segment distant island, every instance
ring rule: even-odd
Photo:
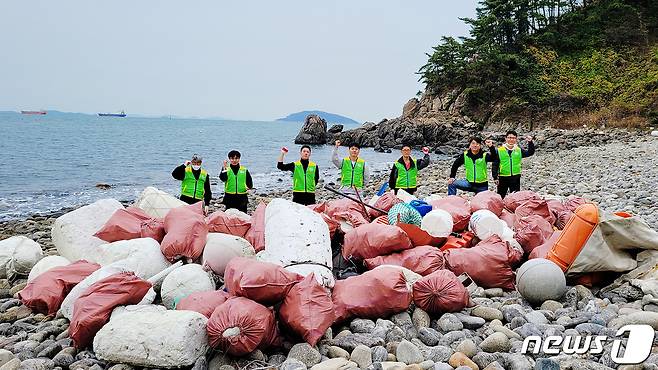
[[[304,122],[306,117],[311,114],[315,114],[319,116],[329,123],[348,124],[359,124],[359,122],[347,117],[336,114],[328,113],[327,112],[314,110],[315,111],[304,111],[291,114],[284,118],[277,119],[276,121],[285,121],[300,122]]]

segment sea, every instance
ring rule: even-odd
[[[172,170],[196,153],[203,157],[203,165],[212,177],[214,199],[223,195],[218,179],[221,164],[231,149],[240,150],[243,163],[253,175],[255,191],[262,194],[277,190],[285,190],[291,186],[291,173],[276,170],[277,158],[283,145],[290,149],[285,162],[297,160],[300,146],[293,141],[303,123],[279,121],[271,122],[201,119],[125,117],[100,117],[86,114],[50,112],[46,115],[23,115],[17,112],[0,112],[0,221],[23,219],[31,215],[48,214],[62,209],[90,203],[103,198],[114,198],[121,201],[133,201],[145,187],[152,186],[178,196],[181,183],[171,177]],[[312,160],[318,164],[325,182],[336,182],[340,172],[330,163],[332,145],[312,146]],[[400,154],[398,150],[388,153],[377,153],[371,148],[362,148],[361,153],[373,172],[388,171]],[[340,147],[339,157],[347,156],[347,148]],[[99,189],[96,184],[110,184],[110,188],[106,190]],[[359,125],[345,125],[345,131]]]

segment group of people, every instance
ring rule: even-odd
[[[489,189],[487,162],[493,163],[491,172],[499,194],[504,197],[510,192],[519,191],[522,166],[522,159],[534,155],[535,147],[531,136],[526,136],[527,150],[518,145],[518,134],[511,130],[506,133],[505,143],[497,148],[491,139],[483,141],[488,150],[484,150],[481,139],[477,137],[470,138],[468,149],[457,156],[451,168],[448,184],[448,195],[456,195],[458,190],[478,193]],[[310,160],[311,147],[303,145],[300,150],[300,158],[295,162],[283,163],[288,150],[283,147],[277,161],[277,169],[292,172],[292,201],[304,205],[314,204],[316,188],[319,181],[319,166]],[[235,208],[247,213],[248,191],[253,188],[253,181],[248,169],[240,164],[241,155],[239,151],[233,150],[228,153],[228,160],[224,160],[219,178],[224,184],[224,194],[223,203],[227,208]],[[202,168],[202,157],[196,154],[192,158],[173,170],[172,175],[175,179],[181,181],[181,190],[180,199],[190,204],[203,200],[208,207],[212,194],[208,172]],[[336,141],[333,149],[331,162],[340,172],[340,190],[345,193],[358,193],[369,181],[369,166],[360,156],[360,146],[356,144],[349,144],[348,155],[340,160],[337,152],[342,142]],[[401,156],[391,168],[388,185],[396,193],[401,189],[412,195],[417,191],[417,172],[429,166],[430,162],[429,148],[422,148],[423,158],[417,159],[411,156],[411,147],[405,144],[401,149]],[[457,170],[464,165],[465,179],[456,179]]]

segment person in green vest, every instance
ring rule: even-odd
[[[300,160],[293,162],[284,164],[283,161],[288,149],[283,147],[277,161],[277,169],[284,171],[289,171],[293,173],[293,196],[292,201],[303,205],[315,204],[315,194],[316,186],[319,181],[319,168],[314,162],[310,161],[311,149],[308,145],[302,145],[300,152]]]
[[[520,147],[517,143],[517,133],[513,130],[509,130],[506,134],[505,143],[496,149],[491,151],[495,158],[494,164],[492,168],[492,176],[497,186],[497,192],[504,198],[508,192],[512,193],[520,190],[520,182],[522,167],[522,159],[534,155],[535,151],[535,147],[532,136],[526,136],[527,150]]]
[[[240,165],[241,154],[238,150],[233,150],[228,153],[228,161],[224,159],[223,168],[219,176],[220,180],[224,183],[224,197],[222,203],[227,207],[225,209],[234,208],[246,213],[248,205],[248,196],[247,191],[253,188],[253,182],[250,174],[246,167]]]
[[[482,151],[482,140],[476,136],[469,139],[469,149],[456,157],[451,169],[450,176],[448,183],[448,195],[457,195],[457,189],[477,193],[488,190],[488,181],[487,162],[493,162],[496,158],[489,152]],[[457,169],[463,165],[465,169],[465,179],[456,180]],[[486,140],[485,142],[489,149],[493,147],[493,140]]]
[[[212,196],[210,182],[210,177],[206,170],[201,167],[202,163],[202,157],[195,153],[190,160],[185,161],[185,163],[175,168],[172,172],[172,177],[177,180],[182,181],[181,186],[181,192],[180,199],[188,204],[192,204],[202,200],[205,202],[205,207],[209,206]]]
[[[397,195],[398,189],[403,189],[410,194],[414,194],[417,189],[417,172],[422,169],[428,166],[430,162],[429,148],[423,147],[422,151],[425,156],[421,159],[416,159],[411,156],[411,147],[408,145],[403,145],[401,152],[402,156],[393,164],[389,178],[389,186]]]
[[[338,149],[341,144],[340,140],[336,140],[332,153],[332,162],[336,168],[340,169],[341,173],[341,177],[340,190],[345,193],[356,193],[356,191],[361,192],[369,177],[369,167],[363,159],[359,157],[360,151],[360,146],[355,143],[349,145],[349,156],[341,159],[338,158]]]

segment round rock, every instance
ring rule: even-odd
[[[540,258],[527,261],[517,270],[516,281],[517,289],[522,296],[529,302],[535,304],[540,304],[547,300],[556,300],[563,296],[566,291],[566,279],[562,270],[553,262],[549,260]]]

